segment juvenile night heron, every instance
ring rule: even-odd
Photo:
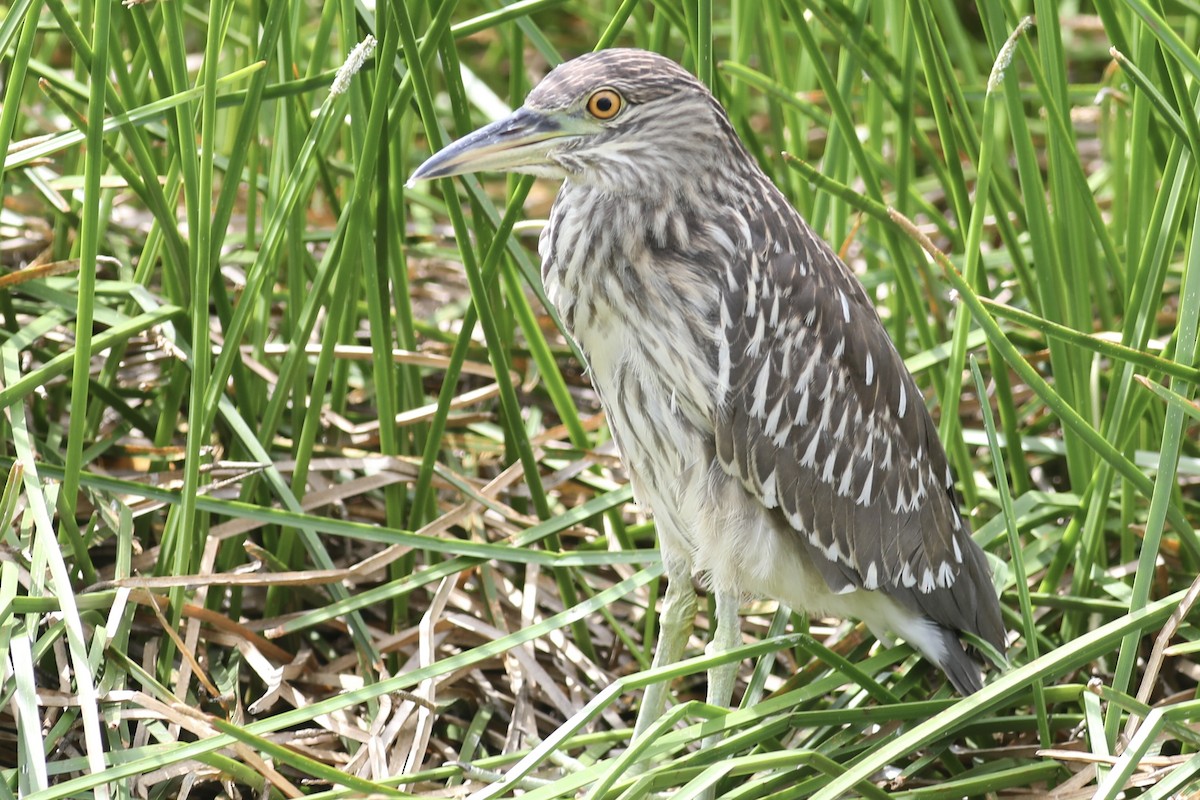
[[[859,618],[881,639],[897,633],[944,671],[960,694],[982,686],[980,666],[958,638],[967,631],[1003,650],[1005,632],[988,565],[957,508],[951,470],[919,390],[853,273],[809,227],[746,151],[718,102],[701,82],[665,57],[637,50],[613,49],[580,57],[552,70],[514,114],[451,144],[418,167],[414,181],[478,171],[511,171],[564,180],[540,242],[544,287],[585,356],[638,500],[653,510],[669,581],[655,666],[679,660],[697,606],[691,578],[699,574],[716,597],[717,624],[711,648],[720,651],[740,643],[737,603],[745,595],[766,596],[807,612]],[[709,702],[728,705],[737,670],[734,664],[709,674]],[[660,683],[644,697],[637,732],[661,713],[665,697]]]

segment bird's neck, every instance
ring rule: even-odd
[[[555,273],[547,282],[560,281],[565,302],[628,302],[631,308],[654,302],[686,309],[687,313],[715,317],[717,300],[715,287],[721,264],[728,263],[733,242],[723,242],[714,213],[721,212],[688,187],[678,187],[673,191],[649,193],[616,192],[567,180],[560,191],[551,218],[544,268]]]
[[[590,186],[564,183],[542,241],[543,283],[565,326],[587,358],[594,383],[604,398],[634,395],[686,416],[694,426],[711,425],[718,350],[715,336],[720,330],[720,273],[730,256],[718,256],[710,222],[682,196],[649,198],[601,191]]]

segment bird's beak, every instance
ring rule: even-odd
[[[418,167],[409,180],[409,185],[417,181],[485,171],[516,172],[542,172],[553,164],[547,156],[562,137],[573,135],[578,132],[565,129],[559,118],[522,107],[506,118],[490,124],[456,141],[439,151]]]

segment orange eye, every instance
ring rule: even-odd
[[[621,110],[623,106],[623,98],[613,89],[600,89],[589,97],[586,106],[587,110],[591,115],[600,120],[608,120],[614,118]]]

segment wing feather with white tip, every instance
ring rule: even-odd
[[[827,246],[776,193],[749,227],[754,243],[727,283],[722,314],[729,346],[730,378],[716,414],[717,456],[723,468],[797,533],[832,590],[877,589],[952,630],[973,632],[1003,649],[1004,631],[985,559],[958,510],[951,471],[921,393],[893,345],[860,283]]]

